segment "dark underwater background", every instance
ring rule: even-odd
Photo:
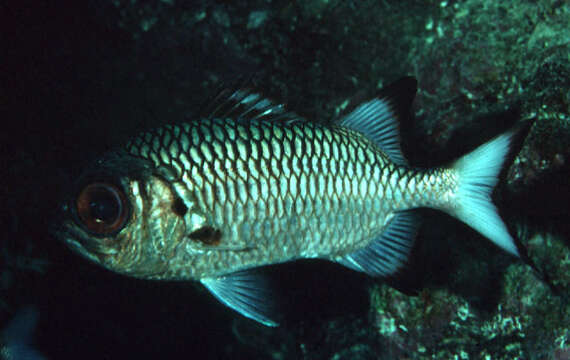
[[[561,0],[445,1],[238,0],[234,1],[127,0],[73,1],[7,0],[0,4],[0,114],[2,121],[0,191],[0,329],[22,309],[31,306],[39,315],[32,345],[48,359],[498,359],[570,359],[570,216],[570,3]],[[56,224],[58,205],[84,167],[98,156],[120,145],[141,129],[192,118],[221,87],[245,83],[308,118],[323,122],[333,120],[347,102],[370,98],[383,85],[407,75],[417,77],[419,86],[410,121],[402,124],[404,154],[414,166],[432,166],[446,163],[522,119],[536,120],[494,195],[495,202],[526,255],[522,261],[508,255],[466,226],[436,211],[424,210],[424,221],[408,267],[392,279],[373,279],[324,261],[302,261],[261,269],[277,288],[275,298],[282,310],[282,326],[270,329],[242,317],[219,303],[195,283],[142,281],[111,273],[73,254],[48,231]]]

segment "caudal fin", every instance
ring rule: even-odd
[[[515,256],[519,256],[517,248],[511,236],[491,200],[491,194],[498,181],[498,177],[507,159],[517,134],[519,133],[520,127],[515,127],[491,140],[459,159],[452,166],[457,172],[459,183],[457,193],[457,205],[453,215],[479,232],[500,247]]]

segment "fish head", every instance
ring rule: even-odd
[[[65,242],[71,249],[95,263],[115,272],[139,278],[160,278],[168,270],[169,262],[177,251],[178,244],[177,239],[183,239],[186,228],[184,217],[180,215],[176,208],[177,198],[171,182],[165,177],[169,174],[160,173],[147,163],[126,155],[122,155],[100,161],[81,177],[67,199],[61,207],[62,217],[55,235]]]

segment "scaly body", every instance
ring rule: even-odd
[[[219,275],[249,267],[311,257],[335,258],[365,247],[380,234],[395,212],[422,206],[443,207],[453,192],[453,175],[442,176],[441,171],[430,170],[423,172],[393,163],[384,152],[359,133],[339,127],[327,127],[307,122],[291,123],[254,121],[244,124],[222,119],[203,119],[190,123],[167,126],[141,135],[129,144],[128,152],[151,162],[153,166],[169,169],[171,185],[190,210],[184,215],[184,226],[178,228],[180,233],[154,244],[155,252],[165,248],[172,249],[164,254],[169,269],[155,278],[172,279],[196,279]],[[219,239],[196,239],[189,235],[207,225],[219,231]]]

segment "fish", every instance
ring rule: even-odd
[[[0,335],[0,359],[5,360],[44,360],[45,358],[41,353],[31,346],[32,336],[37,324],[38,318],[38,312],[36,308],[32,306],[28,306],[19,310],[11,321],[6,326],[2,331]]]
[[[360,104],[330,123],[311,121],[249,89],[226,90],[213,101],[207,114],[184,122],[164,125],[141,132],[117,150],[104,155],[88,168],[61,207],[62,219],[57,234],[72,250],[108,270],[135,278],[159,280],[191,280],[200,282],[222,303],[249,318],[268,326],[278,326],[268,283],[256,269],[263,266],[310,258],[325,259],[374,277],[389,277],[406,265],[421,220],[420,207],[438,209],[464,222],[511,255],[519,257],[518,247],[490,198],[522,126],[514,126],[446,166],[424,169],[411,166],[403,155],[400,144],[400,121],[409,114],[417,89],[417,80],[405,77],[383,88],[371,99]]]

